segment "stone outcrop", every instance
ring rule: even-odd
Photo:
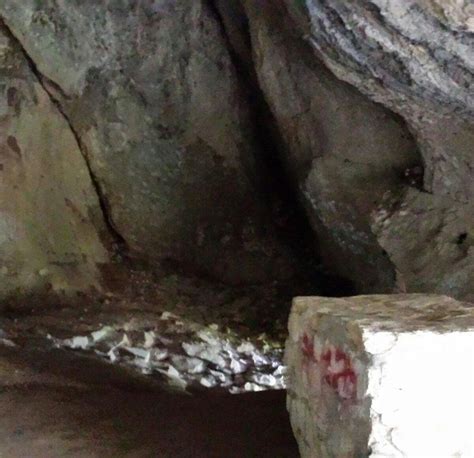
[[[7,0],[0,7],[0,15],[32,61],[73,128],[86,155],[107,213],[109,227],[120,240],[129,257],[145,261],[153,266],[164,262],[232,283],[254,283],[287,277],[291,271],[291,256],[275,238],[269,213],[258,196],[259,176],[255,162],[257,151],[254,128],[250,122],[249,109],[229,53],[222,26],[208,1],[105,2],[101,1],[68,3],[27,1],[19,3]]]
[[[382,208],[376,215],[373,227],[380,244],[389,252],[398,272],[398,287],[404,291],[433,292],[474,299],[472,283],[474,276],[474,252],[472,236],[472,229],[474,225],[474,215],[472,204],[457,202],[445,196],[435,196],[409,189],[402,197],[388,197]]]
[[[474,212],[474,90],[474,37],[474,13],[472,3],[468,1],[414,0],[371,0],[367,2],[311,0],[296,2],[287,0],[288,10],[294,18],[297,29],[319,58],[342,80],[349,82],[374,100],[386,106],[404,118],[417,143],[424,165],[423,181],[416,197],[413,190],[398,195],[395,213],[393,196],[385,201],[391,205],[375,213],[375,221],[382,219],[387,211],[394,217],[383,226],[376,224],[377,239],[397,269],[398,283],[415,292],[436,290],[460,297],[472,297],[472,265],[474,261],[471,246],[473,238],[471,216]],[[427,227],[437,228],[430,232]]]
[[[371,0],[360,2],[353,0],[307,0],[300,2],[285,0],[295,18],[304,37],[338,77],[349,82],[394,110],[423,120],[424,115],[429,108],[438,113],[450,114],[455,113],[469,118],[473,115],[474,97],[472,90],[472,70],[474,57],[473,36],[473,6],[469,0],[452,1],[432,0]]]
[[[50,290],[85,290],[97,286],[97,265],[108,261],[108,254],[105,247],[109,242],[100,208],[87,165],[69,125],[31,70],[29,63],[15,41],[0,23],[0,138],[0,297]]]
[[[281,3],[250,0],[246,2],[249,19],[255,65],[260,84],[281,132],[286,148],[285,161],[315,232],[318,236],[323,262],[334,271],[353,281],[358,289],[364,291],[386,291],[393,287],[395,276],[393,267],[371,230],[370,214],[381,202],[386,191],[398,189],[404,185],[404,174],[407,169],[418,166],[420,160],[416,145],[404,124],[389,111],[369,100],[352,87],[338,80],[319,62],[312,50],[301,38],[301,31],[295,29],[286,9]]]

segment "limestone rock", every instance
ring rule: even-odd
[[[458,265],[460,257],[456,255],[455,234],[441,242],[438,238],[420,238],[427,226],[436,226],[449,206],[463,210],[450,212],[453,226],[465,226],[468,235],[472,228],[471,218],[458,219],[474,213],[474,136],[474,38],[472,33],[474,16],[473,4],[468,0],[452,1],[430,0],[371,0],[366,2],[338,0],[306,0],[298,3],[287,0],[288,9],[295,20],[295,27],[317,56],[342,80],[349,82],[374,100],[385,105],[403,117],[414,136],[423,159],[424,175],[421,190],[433,196],[398,202],[412,216],[410,223],[406,220],[402,233],[395,228],[378,231],[378,242],[385,247],[391,260],[402,277],[407,278],[409,292],[425,291],[428,284],[437,284],[436,290],[461,298],[473,293],[471,267]],[[431,255],[432,266],[428,270],[415,268],[419,264],[418,251],[412,248],[419,242],[424,264]],[[432,210],[423,212],[423,217],[418,220],[415,216],[420,209],[420,199]],[[453,240],[451,247],[446,240]],[[440,244],[446,246],[440,252]]]
[[[474,277],[474,213],[472,204],[453,201],[447,197],[433,195],[411,189],[401,197],[388,198],[379,211],[375,212],[373,228],[381,245],[387,252],[397,267],[399,279],[406,291],[413,291],[431,293],[445,293],[470,300],[474,299],[472,284]]]
[[[303,458],[382,456],[472,456],[474,449],[472,405],[474,400],[473,381],[474,341],[474,309],[471,304],[462,303],[445,296],[414,294],[360,296],[341,299],[316,297],[295,297],[289,323],[289,336],[286,346],[286,362],[288,366],[288,390],[287,403],[293,429]]]
[[[472,118],[474,106],[474,96],[472,91],[474,56],[474,41],[472,30],[474,13],[471,1],[411,0],[371,0],[364,2],[353,0],[306,0],[297,3],[299,8],[294,7],[295,2],[287,0],[299,22],[306,38],[329,67],[342,79],[348,81],[368,94],[398,112],[411,112],[411,116],[422,118],[427,108],[437,112],[456,113]]]
[[[254,157],[257,151],[247,105],[223,35],[223,28],[208,1],[133,1],[105,2],[98,0],[83,2],[27,1],[5,0],[0,7],[0,13],[41,73],[54,83],[51,88],[81,140],[109,211],[110,223],[127,245],[129,255],[155,265],[167,260],[195,273],[201,273],[234,283],[264,281],[276,278],[286,278],[291,270],[290,256],[274,237],[269,215],[257,195],[258,177]]]
[[[92,286],[98,287],[98,277],[97,264],[108,262],[108,255],[104,245],[108,240],[98,201],[85,160],[67,122],[39,82],[20,49],[11,38],[0,23],[0,213],[0,297],[43,291],[52,288],[56,290],[86,290]]]
[[[127,255],[153,268],[165,264],[233,283],[255,283],[291,277],[296,257],[277,236],[264,192],[289,175],[291,190],[300,200],[319,243],[319,250],[325,269],[351,280],[360,292],[387,292],[396,287],[413,292],[435,291],[463,298],[473,296],[471,238],[474,204],[474,84],[473,3],[467,0],[288,0],[277,2],[250,0],[177,0],[115,1],[3,0],[0,4],[0,17],[38,82],[36,90],[47,97],[87,163],[88,185],[92,187],[96,209],[82,221],[94,234],[102,223]],[[4,130],[6,149],[23,150],[13,124],[20,121],[14,114]],[[50,131],[40,123],[51,123],[44,114],[21,128],[28,139]],[[269,180],[262,171],[262,157],[271,162],[278,155],[278,173]],[[51,180],[59,189],[79,186],[65,173]],[[26,209],[22,215],[36,222],[39,215]],[[2,77],[7,88],[11,77],[6,69]],[[59,140],[50,151],[64,151]]]
[[[318,239],[323,262],[332,270],[353,281],[360,291],[387,291],[393,287],[395,275],[393,266],[384,253],[371,230],[370,214],[381,202],[385,191],[398,189],[405,184],[403,178],[406,169],[416,167],[420,160],[416,145],[404,124],[389,111],[369,100],[353,88],[334,77],[317,59],[312,50],[301,37],[302,32],[295,29],[295,23],[289,19],[287,10],[280,2],[245,1],[249,18],[255,65],[260,84],[281,132],[286,148],[285,164],[293,177],[295,188],[299,193]]]

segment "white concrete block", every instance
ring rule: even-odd
[[[285,356],[288,367],[288,394],[287,403],[293,429],[303,458],[348,457],[443,457],[474,457],[474,309],[472,305],[459,302],[444,296],[417,294],[406,295],[379,295],[344,298],[303,297],[294,299],[289,325],[289,334]]]

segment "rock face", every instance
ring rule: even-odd
[[[336,0],[305,0],[299,3],[287,0],[290,10],[296,18],[307,39],[325,62],[340,78],[350,82],[382,103],[390,105],[392,109],[423,119],[426,108],[431,108],[435,111],[450,114],[454,112],[469,117],[473,115],[474,99],[472,91],[472,70],[474,57],[473,36],[473,4],[468,0],[453,1],[431,0],[369,0],[365,2]]]
[[[286,362],[288,366],[288,388],[287,403],[292,425],[302,457],[422,456],[471,456],[474,451],[472,404],[474,397],[473,384],[474,346],[474,309],[470,304],[462,303],[445,296],[409,294],[361,296],[344,298],[301,297],[294,300],[289,322],[289,336],[286,346]]]
[[[99,188],[110,226],[123,241],[131,257],[144,260],[153,265],[165,261],[233,283],[263,281],[288,276],[290,255],[275,240],[269,215],[257,195],[259,181],[254,156],[258,153],[247,105],[235,69],[232,64],[221,27],[208,1],[180,1],[112,2],[94,1],[69,3],[52,1],[38,2],[31,0],[20,3],[7,0],[0,7],[0,13],[49,86],[52,97],[58,102],[79,139]]]
[[[301,2],[287,0],[288,10],[293,16],[299,30],[318,56],[339,78],[352,84],[374,100],[385,105],[402,116],[416,139],[424,163],[424,175],[421,189],[398,194],[395,207],[393,198],[386,200],[391,204],[375,213],[375,222],[385,218],[385,213],[392,213],[392,218],[383,225],[376,224],[377,241],[385,250],[398,271],[398,283],[409,291],[436,291],[449,293],[459,297],[472,297],[473,229],[471,216],[474,212],[474,153],[474,110],[473,71],[474,65],[473,4],[469,1],[414,0],[331,1],[309,0]]]
[[[416,145],[406,127],[387,110],[370,101],[353,88],[337,79],[318,61],[310,47],[301,38],[302,31],[292,29],[294,22],[289,19],[287,10],[277,2],[263,2],[248,0],[247,5],[256,69],[262,89],[275,117],[286,146],[286,163],[315,232],[318,236],[324,263],[339,274],[352,280],[358,289],[364,291],[385,291],[393,287],[395,276],[393,267],[371,230],[370,214],[380,204],[385,191],[402,188],[405,170],[416,166],[420,160]]]
[[[146,0],[139,2],[124,0],[69,2],[54,0],[3,0],[0,5],[0,17],[18,55],[23,56],[31,80],[54,114],[24,124],[18,112],[11,112],[3,141],[12,152],[22,147],[11,125],[22,122],[24,134],[39,146],[57,115],[80,156],[82,166],[94,204],[85,199],[84,206],[96,209],[80,221],[94,233],[107,234],[120,252],[153,268],[165,264],[230,283],[256,283],[291,277],[297,257],[287,249],[288,243],[280,239],[265,194],[269,170],[264,161],[278,161],[280,175],[291,182],[290,192],[300,200],[318,243],[321,260],[326,269],[350,280],[360,292],[389,292],[395,288],[415,292],[435,291],[465,298],[472,296],[474,176],[473,15],[471,2],[431,0],[307,0],[274,2],[255,0]],[[54,167],[47,166],[46,180],[56,185],[57,199],[70,199],[67,189],[77,187],[80,174],[53,176]],[[54,135],[50,151],[64,152],[61,134]],[[2,74],[7,92],[13,76],[6,67]],[[37,224],[40,215],[30,209],[21,212]],[[103,262],[104,257],[91,241],[90,252]],[[36,170],[48,163],[38,153]],[[75,252],[82,243],[73,243],[70,252]],[[89,229],[79,235],[89,239]]]
[[[474,224],[474,215],[472,204],[456,202],[445,196],[435,196],[409,189],[401,198],[395,196],[392,201],[382,205],[383,209],[378,212],[373,227],[380,243],[389,253],[398,270],[399,282],[402,290],[434,292],[473,299],[472,279],[474,279],[474,255],[472,235]],[[428,243],[430,249],[424,247]]]
[[[97,285],[97,264],[106,262],[109,256],[104,246],[108,241],[98,201],[87,166],[76,140],[64,118],[36,78],[21,50],[0,23],[0,153],[0,296],[44,291],[52,288],[56,290],[84,290]]]

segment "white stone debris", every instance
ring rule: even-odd
[[[132,343],[128,335],[129,334],[124,333],[122,337],[122,340],[117,344],[117,348],[124,347],[128,347],[132,346]]]
[[[474,306],[444,296],[417,294],[362,296],[340,299],[315,297],[295,298],[289,322],[289,337],[287,341],[285,357],[288,367],[288,392],[287,403],[293,429],[303,458],[351,456],[392,457],[455,457],[470,458],[474,456]],[[263,385],[261,376],[254,379]]]
[[[0,344],[1,344],[8,347],[16,347],[16,344],[11,340],[7,338],[0,338]]]
[[[246,365],[244,361],[232,358],[230,364],[230,368],[233,374],[239,374],[243,373],[247,370],[248,366]]]
[[[210,368],[210,372],[219,383],[222,386],[227,386],[231,383],[231,379],[229,375],[222,372],[211,369]]]
[[[185,356],[179,355],[172,355],[170,359],[173,366],[179,371],[183,373],[196,374],[201,374],[206,370],[207,364],[203,360],[196,358],[190,358]]]
[[[139,358],[143,359],[147,359],[150,360],[151,356],[151,350],[143,348],[123,346],[123,349]]]
[[[281,377],[286,375],[287,371],[287,367],[283,365],[279,364],[275,370],[274,369],[273,375],[276,377]]]
[[[166,311],[164,312],[163,312],[160,318],[162,320],[166,320],[175,319],[178,317],[170,312]]]
[[[241,353],[244,353],[250,355],[256,351],[256,350],[255,346],[251,343],[246,341],[246,342],[241,343],[237,348],[237,351]]]
[[[253,391],[255,392],[262,391],[266,390],[266,388],[262,386],[255,383],[248,382],[244,384],[244,389],[243,391]],[[237,393],[242,392],[242,391],[238,391],[234,392]]]
[[[218,383],[214,377],[210,375],[209,375],[202,377],[200,380],[200,384],[205,387],[210,388],[216,387],[218,384]]]
[[[254,382],[260,385],[270,387],[274,387],[276,386],[278,382],[275,376],[267,374],[253,374],[251,378]]]
[[[115,348],[111,348],[108,352],[107,355],[110,360],[111,363],[114,363],[118,361],[119,359],[119,358],[115,350]]]
[[[185,390],[187,386],[187,382],[183,379],[179,371],[175,369],[172,365],[170,365],[167,371],[162,373],[166,374],[169,379],[171,384],[178,388],[182,390]]]
[[[285,385],[285,375],[282,363],[282,346],[266,344],[266,335],[259,336],[255,344],[247,340],[243,340],[228,330],[220,333],[218,324],[204,326],[183,320],[171,313],[164,312],[159,319],[159,325],[152,330],[149,322],[146,329],[136,320],[132,320],[121,326],[105,326],[84,336],[77,336],[67,339],[59,339],[49,336],[57,347],[70,348],[78,350],[90,351],[114,364],[122,364],[136,369],[144,374],[164,376],[170,384],[179,389],[201,386],[209,388],[223,387],[233,393],[269,389],[283,389]]]
[[[182,346],[185,351],[189,356],[193,357],[197,357],[205,360],[209,362],[214,364],[219,367],[226,367],[227,363],[221,353],[221,347],[218,345],[213,345],[195,344],[183,343]]]
[[[63,346],[68,347],[72,349],[80,349],[84,350],[89,348],[92,342],[91,341],[88,336],[76,336],[69,339],[64,340],[62,343]]]
[[[105,326],[99,330],[91,333],[91,336],[94,343],[97,343],[102,341],[110,337],[115,331],[113,327],[109,326]]]
[[[151,348],[155,345],[157,337],[155,333],[152,331],[148,331],[144,332],[144,348]]]
[[[214,332],[210,332],[209,330],[204,329],[199,331],[198,330],[197,336],[202,340],[207,343],[211,345],[217,345],[219,344],[219,340],[216,336]]]
[[[153,360],[158,361],[162,361],[168,358],[169,357],[169,353],[167,349],[154,348],[156,349],[152,349],[151,352]]]
[[[269,359],[260,353],[256,351],[257,352],[252,353],[252,359],[255,365],[258,366],[267,365],[271,363]]]

